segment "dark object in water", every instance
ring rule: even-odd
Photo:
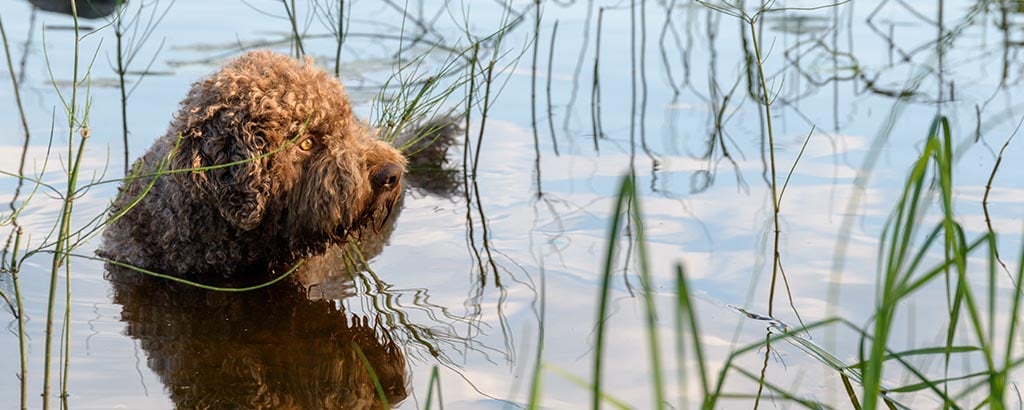
[[[78,0],[76,3],[78,17],[89,19],[99,19],[110,15],[120,7],[126,4],[128,0]],[[28,0],[31,4],[40,9],[47,11],[59,13],[68,15],[72,15],[71,0]]]

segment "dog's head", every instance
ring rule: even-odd
[[[407,162],[400,152],[376,138],[373,130],[354,116],[344,88],[338,81],[307,59],[304,63],[269,51],[254,51],[241,56],[210,77],[193,85],[172,125],[172,133],[181,134],[171,159],[176,179],[191,196],[191,200],[214,205],[221,216],[239,229],[289,241],[293,250],[303,247],[303,243],[341,241],[351,232],[387,217],[401,193],[401,179]]]

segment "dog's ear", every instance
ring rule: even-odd
[[[178,170],[175,175],[180,183],[205,203],[216,204],[219,214],[234,225],[244,230],[251,230],[261,222],[267,205],[267,193],[270,188],[270,180],[268,171],[267,143],[261,126],[247,117],[244,110],[239,110],[227,104],[187,104],[189,97],[178,115],[174,129],[180,130],[175,151],[171,160],[171,169]]]

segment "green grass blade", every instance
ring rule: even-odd
[[[438,406],[440,410],[444,410],[443,397],[441,391],[441,384],[438,365],[434,365],[432,369],[431,376],[428,386],[428,389],[425,407],[426,410],[432,409],[434,389],[436,384]]]
[[[681,316],[689,327],[689,331],[692,337],[692,341],[697,362],[697,370],[700,378],[703,394],[705,397],[709,395],[709,387],[704,358],[698,323],[697,323],[695,310],[690,295],[690,291],[685,274],[684,267],[680,264],[676,264],[676,270],[677,292],[677,315]],[[684,367],[681,362],[679,367]]]
[[[632,178],[627,177],[622,179],[615,206],[610,227],[600,288],[600,294],[598,302],[597,325],[595,340],[593,371],[593,379],[591,400],[592,408],[598,410],[600,405],[602,377],[602,362],[605,332],[605,324],[607,316],[615,251],[617,242],[617,235],[621,226],[624,205],[628,199],[627,193],[633,189],[633,182]]]
[[[371,364],[358,344],[354,341],[352,341],[352,345],[353,349],[357,354],[368,374],[373,384],[379,400],[382,409],[389,409],[391,408],[385,392],[380,382],[378,377]]]
[[[888,389],[888,392],[899,393],[907,393],[930,389],[937,389],[938,385],[952,381],[964,380],[979,377],[988,376],[989,372],[985,371],[965,375],[927,381],[904,386]]]
[[[584,379],[556,366],[549,364],[545,364],[545,369],[557,375],[562,377],[576,385],[586,389],[592,389],[593,387]],[[606,403],[618,409],[624,410],[633,408],[624,401],[602,391],[600,398]]]
[[[634,229],[637,252],[643,289],[644,310],[646,322],[646,328],[648,335],[648,347],[650,351],[652,387],[654,391],[655,408],[660,409],[665,406],[664,391],[664,385],[661,366],[660,349],[657,332],[657,318],[654,285],[647,253],[644,226],[642,220],[640,200],[635,188],[635,181],[629,185],[628,194],[632,205],[631,212]],[[632,172],[624,178],[634,180],[636,176]]]

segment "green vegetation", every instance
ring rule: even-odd
[[[677,267],[674,321],[680,386],[687,380],[685,369],[694,366],[702,388],[698,400],[681,393],[681,409],[687,401],[700,402],[703,409],[719,408],[723,399],[750,397],[724,391],[728,375],[736,373],[760,384],[781,398],[808,408],[830,407],[826,404],[800,398],[803,392],[774,385],[733,362],[742,355],[770,347],[771,343],[782,339],[834,371],[846,387],[853,408],[875,409],[880,401],[889,408],[911,408],[892,394],[922,392],[954,409],[966,397],[987,397],[982,404],[991,408],[1008,408],[1007,376],[1024,362],[1024,352],[1015,352],[1024,273],[1024,249],[1010,289],[998,290],[996,274],[995,237],[990,232],[968,241],[952,209],[952,139],[947,118],[941,117],[934,121],[925,140],[925,147],[906,178],[904,189],[881,238],[878,293],[872,322],[862,327],[838,316],[795,328],[773,319],[768,322],[772,331],[765,340],[731,351],[713,384],[709,380],[690,286],[681,265]],[[651,276],[645,257],[642,217],[633,175],[625,175],[613,212],[598,306],[591,407],[597,408],[604,397],[615,393],[602,390],[602,360],[605,354],[603,340],[609,330],[605,324],[614,260],[613,256],[624,218],[632,223],[643,281],[642,295],[648,320],[658,317],[652,300],[657,296],[648,284]],[[924,286],[944,286],[950,298],[947,316],[949,330],[944,344],[894,352],[885,345],[891,333],[896,330],[895,316]],[[814,330],[830,326],[845,326],[860,335],[860,357],[856,363],[847,363],[803,336]],[[656,356],[658,335],[649,321],[647,337],[651,345],[651,387],[656,402],[664,406],[663,362]],[[947,375],[952,361],[964,353],[981,355],[986,369],[966,374]],[[929,357],[947,370],[940,376],[929,375],[909,362],[910,357]],[[895,366],[913,376],[909,384],[888,387],[882,382]],[[932,229],[923,229],[925,216],[936,201],[942,216]],[[972,255],[982,258],[986,263],[970,267],[967,261]],[[956,343],[966,335],[976,341],[967,345]],[[954,390],[949,383],[957,381],[967,384]],[[692,360],[685,355],[687,342],[694,355]],[[1010,301],[1005,307],[996,303],[1003,296]],[[958,334],[956,329],[969,329],[969,335]],[[859,393],[850,383],[860,385]],[[1007,329],[1004,336],[996,330]]]

